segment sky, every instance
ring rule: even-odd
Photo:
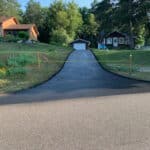
[[[80,7],[87,6],[85,7],[90,7],[90,6],[93,1],[94,0],[74,0]],[[53,3],[53,0],[35,0],[39,2],[40,2],[42,6],[49,6],[52,1]],[[24,9],[28,1],[29,0],[18,0],[18,1],[22,7]],[[64,2],[68,2],[70,0],[64,0]]]

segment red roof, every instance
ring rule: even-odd
[[[9,18],[5,16],[1,16],[0,19],[0,23],[1,23],[10,18],[9,16]]]
[[[3,29],[8,30],[29,30],[33,27],[38,35],[38,31],[35,24],[15,24],[17,25],[12,25],[5,28]]]
[[[14,17],[12,17],[0,16],[0,24],[1,24],[5,21],[12,18],[15,19],[16,23],[18,23],[17,19]]]

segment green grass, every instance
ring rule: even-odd
[[[43,82],[50,78],[53,75],[61,68],[70,52],[73,51],[70,49],[72,48],[59,46],[40,43],[32,44],[27,44],[7,43],[0,43],[0,93],[11,92],[12,92],[28,88]]]
[[[142,80],[150,81],[150,51],[142,50],[114,50],[106,51],[98,50],[94,49],[93,51],[96,56],[98,60],[103,66],[105,68],[112,72],[128,77],[129,77]],[[132,54],[132,59],[130,59],[130,54]]]

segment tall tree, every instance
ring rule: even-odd
[[[27,4],[25,13],[24,14],[23,18],[25,23],[33,23],[37,25],[38,27],[42,25],[43,21],[43,18],[42,9],[39,2],[33,1],[35,0],[30,0]]]
[[[42,42],[48,42],[47,37],[48,39],[47,30],[45,27],[45,25],[48,9],[49,8],[42,8],[39,2],[34,1],[36,0],[31,0],[27,3],[26,10],[24,13],[23,18],[23,22],[25,23],[29,23],[36,24],[36,25],[38,28],[40,34],[39,39]]]
[[[99,24],[99,30],[101,31],[105,31],[105,33],[111,32],[115,30],[116,30],[128,33],[130,36],[130,48],[134,48],[134,41],[133,39],[136,35],[136,44],[138,44],[142,45],[145,43],[145,39],[149,37],[150,36],[149,29],[150,31],[150,27],[147,15],[147,11],[149,11],[150,5],[148,0],[114,0],[102,0],[102,1],[98,3],[94,6],[92,10],[94,13]]]
[[[92,14],[90,10],[85,7],[80,10],[82,15],[83,20],[83,24],[79,33],[79,36],[84,39],[91,41],[93,47],[96,45],[97,41],[97,34],[99,25],[98,24],[96,21],[95,15],[93,13]]]
[[[113,10],[112,3],[111,5],[110,0],[104,0],[96,4],[94,8],[93,7],[92,12],[95,14],[96,18],[96,19],[99,25],[99,29],[100,31],[103,30],[106,32],[111,32],[113,28],[113,23],[112,18]]]
[[[124,26],[129,34],[130,34],[130,48],[134,48],[133,34],[134,35],[136,36],[136,44],[143,45],[144,45],[145,41],[146,31],[148,19],[147,17],[146,8],[147,7],[146,2],[145,0],[125,0],[120,0],[119,4],[119,8],[117,13],[119,14],[123,14],[124,15],[117,16],[119,22],[120,20]]]
[[[82,19],[81,12],[80,14],[79,9],[77,5],[72,1],[73,2],[69,2],[67,5],[67,11],[69,23],[67,29],[68,33],[72,39],[74,39],[76,35],[76,34],[79,30],[79,27],[81,27],[83,22]]]
[[[19,3],[18,4],[17,0],[0,0],[0,16],[8,16],[6,17],[14,16],[19,19],[21,19],[20,15],[21,11]]]
[[[50,41],[54,42],[58,42],[60,41],[60,44],[67,44],[68,43],[75,38],[76,34],[77,31],[82,24],[82,18],[77,5],[73,2],[67,3],[63,3],[63,1],[61,0],[55,0],[51,5],[48,12],[48,16],[47,21],[48,19],[47,25],[49,28],[50,37]],[[65,39],[63,43],[62,39]],[[61,32],[62,34],[63,32],[63,38],[62,36]],[[60,36],[60,40],[59,39]]]

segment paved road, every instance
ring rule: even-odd
[[[0,109],[0,150],[86,150],[149,150],[150,144],[150,84],[148,83],[134,81],[119,77],[106,72],[100,68],[93,56],[89,51],[85,52],[79,52],[75,51],[71,56],[63,69],[55,78],[39,87],[14,94],[6,95],[0,97]]]
[[[18,103],[33,102],[44,101],[65,99],[72,98],[77,98],[99,96],[103,96],[123,94],[139,93],[143,93],[150,92],[150,83],[143,82],[139,82],[134,80],[131,80],[117,76],[107,72],[101,68],[90,51],[74,51],[69,58],[66,64],[61,72],[51,80],[44,84],[36,88],[29,90],[28,90],[14,94],[3,96],[0,97],[0,104],[11,104]]]

